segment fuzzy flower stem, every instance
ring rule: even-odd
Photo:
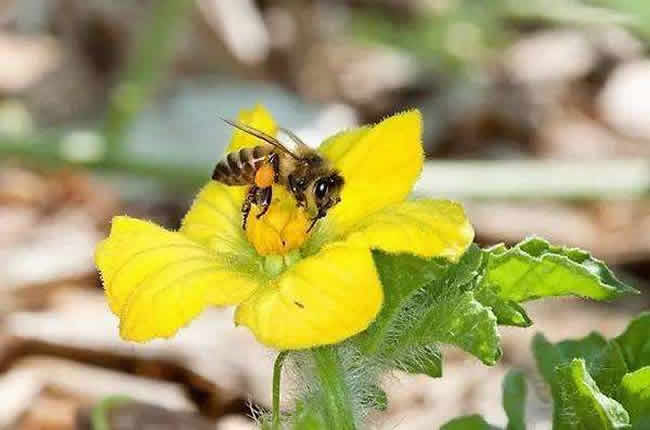
[[[315,370],[319,382],[322,395],[322,399],[323,417],[326,423],[326,428],[342,430],[356,430],[356,426],[354,417],[347,388],[342,364],[336,348],[334,347],[321,347],[313,350],[313,356],[315,363]]]
[[[288,354],[288,351],[283,351],[278,354],[275,361],[273,373],[272,404],[272,430],[280,430],[280,388],[281,372],[283,363]]]

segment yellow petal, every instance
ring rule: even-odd
[[[336,165],[340,164],[342,159],[351,149],[357,143],[372,130],[373,126],[364,126],[342,132],[330,137],[322,143],[319,149],[326,157]]]
[[[120,318],[120,333],[123,338],[136,341],[145,341],[155,337],[169,337],[200,313],[207,304],[225,305],[238,303],[250,296],[257,284],[253,279],[253,265],[247,265],[246,260],[225,254],[219,254],[198,244],[182,234],[168,231],[152,223],[127,217],[114,217],[110,236],[98,245],[95,257],[96,263],[101,273],[110,307]]]
[[[474,237],[474,232],[460,204],[446,200],[419,200],[400,203],[389,207],[369,217],[354,227],[355,231],[348,236],[348,242],[356,245],[379,249],[392,253],[409,253],[424,257],[442,256],[455,261],[462,255],[472,242]]]
[[[241,226],[242,222],[241,205],[243,199],[240,187],[230,187],[212,180],[211,182],[204,186],[195,199],[191,208],[184,218],[180,232],[197,242],[221,253],[252,255],[253,250],[248,241]]]
[[[317,254],[293,265],[277,279],[259,289],[247,300],[237,307],[235,321],[250,328],[260,342],[278,349],[298,349],[336,343],[365,330],[375,318],[383,302],[383,291],[369,250],[340,242],[325,247]]]
[[[242,110],[238,116],[237,122],[247,125],[274,137],[277,132],[277,126],[272,116],[263,106],[258,104],[252,110]],[[231,142],[226,153],[234,152],[246,147],[254,147],[260,145],[263,141],[249,134],[235,128]]]
[[[345,233],[353,225],[365,217],[391,204],[403,201],[410,192],[421,171],[423,162],[423,150],[421,142],[422,119],[420,114],[416,109],[393,116],[370,128],[362,128],[342,133],[327,140],[319,149],[341,172],[345,182],[341,195],[342,201],[330,211],[327,218],[339,233]]]

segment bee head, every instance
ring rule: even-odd
[[[313,182],[312,189],[314,200],[319,213],[325,214],[328,210],[340,202],[341,200],[340,194],[344,184],[344,179],[339,173],[335,172],[318,178]]]

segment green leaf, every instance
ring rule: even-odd
[[[525,419],[525,410],[527,391],[525,379],[523,372],[514,370],[510,370],[504,379],[503,384],[503,404],[508,420],[508,425],[506,430],[526,430]],[[498,430],[498,428],[490,425],[479,415],[470,415],[457,418],[450,421],[441,427],[441,430]]]
[[[545,338],[541,333],[537,333],[533,338],[532,347],[533,353],[540,373],[546,382],[552,387],[554,383],[554,372],[555,368],[566,360],[561,351]]]
[[[502,300],[518,303],[543,297],[571,295],[599,300],[611,299],[627,293],[638,293],[638,291],[620,282],[614,275],[601,261],[594,258],[587,252],[577,249],[552,246],[545,240],[538,238],[530,238],[507,250],[500,246],[487,251],[489,254],[486,272],[483,281],[489,288],[493,289]]]
[[[500,355],[499,342],[495,319],[491,311],[474,299],[471,290],[483,267],[483,253],[476,245],[472,245],[456,264],[442,258],[424,259],[408,255],[392,255],[379,251],[373,251],[373,256],[385,293],[384,305],[377,319],[366,332],[360,336],[358,341],[363,352],[368,355],[376,355],[394,364],[397,368],[413,373],[422,373],[435,377],[442,376],[441,356],[436,343],[448,343],[456,345],[477,356],[486,363],[493,364]]]
[[[420,289],[434,281],[440,281],[446,277],[451,263],[443,259],[431,259],[427,260],[406,254],[393,255],[377,250],[373,250],[373,257],[384,291],[384,301],[381,311],[376,319],[364,334],[359,337],[360,346],[363,351],[369,354],[380,352],[388,334],[393,330],[398,322],[398,317],[400,313],[408,304],[410,300]]]
[[[569,363],[555,368],[556,388],[553,393],[554,397],[554,422],[553,426],[554,430],[585,429],[631,429],[629,415],[622,405],[601,393],[595,382],[588,373],[585,361],[581,359],[574,359]]]
[[[486,422],[484,418],[479,415],[471,415],[467,416],[456,418],[443,425],[439,430],[496,430],[497,428],[490,425]]]
[[[405,350],[403,354],[394,356],[393,360],[397,368],[400,370],[415,374],[425,374],[431,377],[437,378],[442,376],[442,356],[440,351],[436,345],[426,345],[425,347]]]
[[[476,280],[482,275],[484,266],[484,253],[476,244],[472,244],[456,264],[449,265],[445,280],[447,288],[455,290],[463,288],[472,288]]]
[[[479,272],[473,282],[475,298],[482,304],[490,308],[497,318],[499,324],[523,327],[527,327],[533,324],[523,308],[517,303],[511,300],[504,299],[498,295],[496,287],[485,282],[485,274],[490,255],[498,255],[507,251],[506,245],[500,244],[487,249],[483,251],[483,255]]]
[[[499,324],[521,327],[528,327],[533,324],[531,320],[524,309],[517,302],[502,299],[493,288],[488,287],[488,283],[484,283],[475,291],[475,298],[485,306],[490,307],[497,318]]]
[[[617,394],[619,389],[620,381],[628,371],[628,367],[626,363],[620,346],[615,341],[610,341],[607,345],[588,365],[589,372],[597,383],[601,391],[606,395],[613,398],[617,398]]]
[[[576,358],[583,358],[590,364],[607,344],[607,340],[597,332],[593,332],[582,339],[567,340],[554,344],[550,342],[540,333],[536,334],[533,340],[533,351],[540,371],[545,380],[552,385],[554,381],[555,373],[555,368],[560,365],[568,363]]]
[[[607,344],[607,340],[599,333],[593,332],[583,338],[579,339],[572,339],[561,341],[555,345],[566,359],[567,362],[574,358],[584,358],[589,361],[596,357],[605,347]]]
[[[650,429],[650,365],[624,376],[620,385],[619,398],[621,402],[630,414],[633,428],[638,429]]]
[[[527,391],[525,378],[523,372],[520,371],[510,370],[504,379],[503,386],[503,406],[508,418],[507,430],[526,430],[525,419],[525,410]]]
[[[388,402],[387,393],[378,386],[373,384],[369,386],[361,400],[364,405],[368,405],[373,408],[382,411],[386,410],[388,406]]]
[[[631,322],[623,333],[614,339],[621,348],[629,369],[634,371],[646,366],[650,365],[650,312],[646,312],[641,314]]]
[[[552,388],[556,390],[555,368],[568,363],[577,357],[585,360],[589,372],[604,394],[615,397],[621,379],[628,370],[619,347],[612,342],[608,342],[600,333],[594,332],[581,339],[567,340],[555,344],[551,343],[541,334],[537,334],[533,340],[533,350],[540,372],[546,381]]]
[[[326,427],[322,416],[320,412],[316,407],[316,403],[313,401],[308,402],[302,401],[297,401],[295,410],[291,419],[292,423],[291,429],[300,430],[320,430]],[[272,429],[269,425],[268,430]]]
[[[457,346],[480,359],[484,364],[493,365],[501,357],[500,338],[497,328],[497,320],[492,311],[474,299],[473,293],[469,291],[459,294],[443,290],[437,297],[433,297],[433,304],[427,308],[424,312],[417,314],[413,325],[409,328],[404,337],[393,345],[394,349],[418,347],[435,343],[443,343]]]

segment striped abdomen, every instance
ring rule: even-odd
[[[215,167],[212,177],[213,180],[229,185],[247,185],[255,183],[255,174],[257,170],[265,161],[267,157],[272,151],[271,147],[261,145],[253,148],[244,148],[236,152],[231,152],[221,161]]]

